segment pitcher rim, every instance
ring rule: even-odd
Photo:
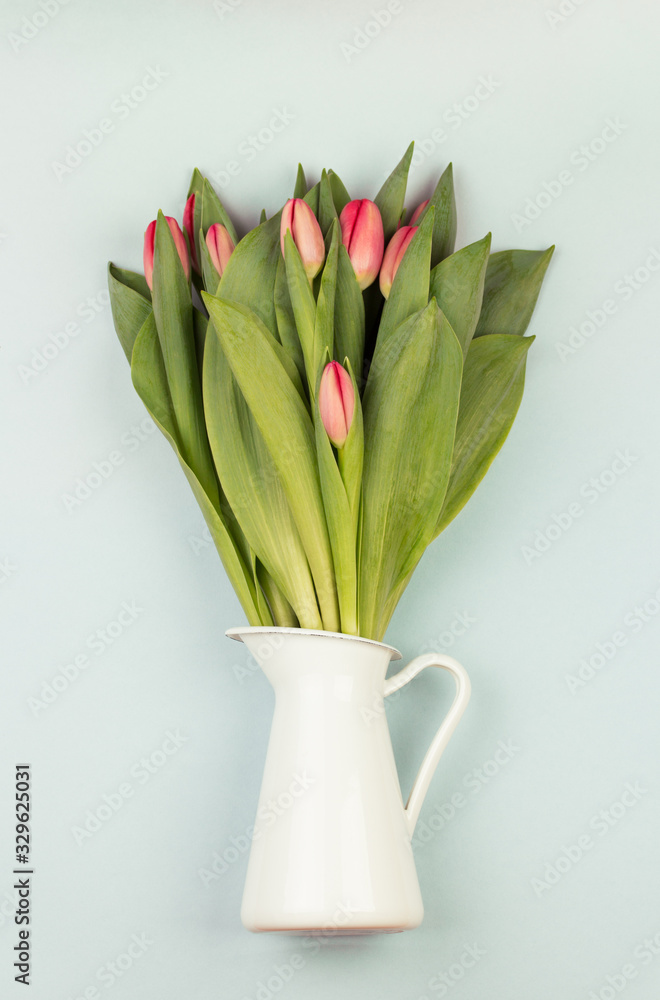
[[[390,660],[397,660],[402,658],[401,652],[393,646],[365,637],[324,630],[271,626],[238,626],[226,630],[225,635],[230,638],[242,642],[244,634],[273,634],[312,635],[329,638],[350,640],[377,646],[390,651]]]

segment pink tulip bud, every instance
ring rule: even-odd
[[[152,289],[154,261],[156,226],[156,219],[150,223],[145,232],[143,257],[145,276],[149,289]],[[177,221],[172,217],[166,217],[171,233],[188,281],[190,280],[190,263],[188,250],[184,236]]]
[[[325,366],[320,382],[318,403],[322,422],[330,440],[335,447],[341,448],[345,443],[353,418],[355,399],[352,381],[345,368],[336,361],[332,361]]]
[[[325,257],[325,246],[322,232],[318,222],[310,206],[302,199],[289,199],[282,211],[280,236],[282,254],[285,255],[285,234],[289,229],[301,257],[305,272],[310,282],[322,267]]]
[[[379,281],[381,293],[387,299],[389,295],[393,281],[402,259],[409,244],[417,231],[417,227],[408,225],[397,230],[391,239],[385,251],[381,268]]]
[[[342,240],[346,248],[358,281],[359,287],[363,290],[372,284],[377,276],[382,262],[384,247],[384,236],[381,214],[376,204],[368,199],[350,201],[342,211],[339,219],[342,233]]]
[[[224,225],[217,223],[210,226],[206,236],[206,244],[214,267],[221,277],[228,263],[228,261],[235,248],[234,243],[228,231]]]
[[[409,225],[414,225],[419,219],[421,215],[429,204],[430,200],[429,198],[418,205],[414,211],[410,221]]]
[[[188,238],[193,268],[196,272],[200,273],[200,268],[197,253],[194,229],[195,192],[187,200],[184,210],[183,219],[183,228]]]

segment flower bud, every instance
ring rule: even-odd
[[[280,236],[282,254],[285,255],[285,233],[289,230],[300,255],[307,277],[311,281],[321,268],[325,258],[325,246],[322,232],[318,222],[310,206],[302,199],[297,198],[288,200],[282,211]]]
[[[148,287],[152,290],[156,228],[157,223],[155,219],[150,223],[145,232],[143,258],[145,277]],[[165,217],[168,224],[187,279],[190,280],[190,263],[188,250],[184,236],[177,221],[172,217]]]
[[[234,243],[228,231],[224,225],[217,223],[210,226],[206,236],[206,245],[214,267],[220,276],[222,276],[228,261],[235,247]]]
[[[385,251],[381,268],[379,281],[381,293],[387,300],[398,268],[409,244],[417,231],[417,227],[408,225],[397,230],[391,239]]]
[[[193,269],[199,273],[200,269],[196,246],[194,220],[195,202],[196,194],[191,194],[186,203],[183,216],[183,227],[188,239],[190,250]]]
[[[415,225],[426,208],[429,204],[430,200],[429,198],[418,205],[414,211],[410,221],[409,225]]]
[[[342,238],[357,278],[360,289],[364,290],[374,282],[377,276],[382,262],[384,247],[384,235],[381,215],[376,203],[367,199],[358,199],[348,203],[341,212],[339,220],[341,228]]]
[[[345,368],[336,361],[332,361],[326,365],[320,381],[318,402],[321,419],[330,440],[335,447],[340,448],[344,446],[353,418],[355,398],[352,381]]]

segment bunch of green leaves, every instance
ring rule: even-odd
[[[249,623],[330,630],[382,639],[397,603],[425,549],[466,504],[506,439],[522,399],[527,352],[534,338],[525,335],[553,249],[490,251],[490,235],[455,252],[456,210],[451,164],[441,177],[399,267],[386,302],[375,284],[361,292],[337,220],[350,195],[334,171],[323,172],[319,182],[310,188],[300,167],[292,196],[304,198],[318,219],[327,247],[323,269],[310,285],[291,233],[280,250],[280,211],[241,238],[220,279],[203,242],[210,225],[220,222],[236,235],[226,210],[208,181],[195,170],[189,193],[196,194],[194,222],[200,272],[189,284],[164,215],[157,219],[152,292],[141,275],[109,264],[109,287],[116,330],[131,367],[132,381],[147,409],[176,452]],[[333,449],[320,417],[317,392],[323,367],[332,358],[347,366],[355,394],[354,416],[344,448]],[[374,198],[381,212],[386,242],[405,217],[404,204],[412,145]]]

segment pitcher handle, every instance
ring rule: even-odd
[[[400,689],[427,667],[434,666],[448,670],[453,675],[456,685],[456,693],[452,704],[448,712],[430,745],[415,779],[404,811],[410,835],[412,837],[426,793],[441,756],[469,701],[471,690],[470,680],[463,666],[450,656],[431,653],[416,657],[404,668],[392,677],[385,681],[384,692],[385,697]]]

